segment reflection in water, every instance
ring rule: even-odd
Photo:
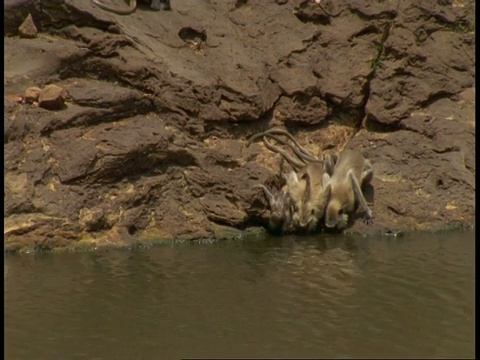
[[[307,238],[285,237],[226,242],[186,244],[131,251],[107,251],[92,253],[23,255],[7,256],[5,268],[5,353],[7,359],[139,359],[178,359],[185,357],[467,357],[474,355],[474,233],[457,233],[431,235],[421,234],[400,238],[317,237]]]

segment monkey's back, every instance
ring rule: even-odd
[[[315,162],[317,163],[309,163],[305,168],[305,172],[309,177],[311,182],[311,186],[314,191],[320,191],[323,187],[323,174],[324,172],[323,167],[323,163],[319,162]]]
[[[332,179],[332,185],[348,181],[347,175],[348,171],[352,170],[354,175],[359,182],[361,179],[362,173],[365,162],[365,158],[359,151],[353,150],[343,150],[339,155],[337,163],[335,165],[333,174]]]

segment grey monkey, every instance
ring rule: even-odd
[[[329,175],[325,172],[322,164],[318,162],[308,164],[303,171],[306,184],[304,194],[300,202],[295,204],[293,217],[294,223],[297,226],[303,231],[310,233],[318,230],[319,220],[323,218],[327,204],[331,186],[330,182],[331,180]]]
[[[293,231],[292,224],[292,205],[290,197],[287,191],[283,188],[278,190],[276,189],[269,189],[263,185],[256,185],[255,188],[261,188],[266,196],[270,210],[270,216],[268,226],[270,232],[278,234],[285,234]]]
[[[371,161],[365,158],[360,152],[353,150],[344,150],[338,156],[336,162],[331,159],[328,160],[329,164],[333,164],[333,173],[330,183],[330,198],[327,206],[325,218],[325,223],[327,227],[335,227],[337,224],[342,225],[345,220],[345,215],[355,209],[355,205],[358,203],[364,212],[364,220],[367,224],[371,224],[373,220],[372,212],[368,206],[361,189],[362,186],[371,182],[374,174]]]
[[[319,220],[324,217],[325,208],[327,203],[330,187],[329,182],[335,163],[333,159],[329,159],[329,162],[325,164],[320,160],[302,147],[291,134],[284,130],[278,129],[272,129],[255,135],[250,138],[249,144],[257,138],[262,137],[265,145],[269,150],[281,154],[294,170],[286,178],[286,187],[285,191],[290,195],[290,199],[293,207],[292,218],[292,225],[294,229],[309,232],[315,231],[318,227]],[[295,158],[285,151],[269,142],[267,137],[291,148],[297,157]],[[287,141],[281,139],[276,135],[283,135],[293,142],[293,145]]]

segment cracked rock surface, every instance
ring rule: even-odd
[[[308,150],[321,156],[323,150],[360,149],[375,165],[373,204],[375,223],[368,227],[358,220],[350,230],[356,232],[427,230],[474,226],[475,164],[475,66],[474,1],[370,1],[366,0],[172,1],[172,11],[154,12],[141,5],[129,16],[112,15],[84,0],[6,0],[4,16],[5,87],[4,110],[4,239],[6,248],[12,251],[34,247],[46,249],[84,244],[95,246],[132,244],[139,240],[218,238],[234,235],[240,230],[267,224],[268,214],[266,201],[256,184],[277,182],[279,172],[289,170],[278,155],[272,153],[259,142],[246,147],[248,137],[273,126],[285,126]],[[33,86],[42,88],[52,83],[68,91],[64,108],[52,111],[18,101],[18,95]],[[19,37],[18,28],[30,13],[39,34],[33,39]]]

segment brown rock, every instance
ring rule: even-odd
[[[33,86],[26,89],[24,98],[25,100],[25,102],[30,103],[37,102],[39,98],[39,96],[42,90],[38,87]]]
[[[317,125],[323,123],[328,113],[327,103],[319,97],[315,96],[310,96],[306,94],[302,94],[292,98],[288,97],[283,97],[277,102],[276,111],[276,118],[282,122],[287,123],[298,123],[308,125]]]
[[[105,226],[105,215],[102,209],[98,208],[91,209],[81,208],[79,215],[79,225],[82,230],[91,231],[103,229]]]
[[[54,85],[46,85],[41,91],[38,99],[40,107],[51,110],[56,110],[60,109],[63,105],[66,98],[68,94],[64,89],[58,86]]]
[[[20,37],[27,38],[36,38],[37,36],[38,30],[33,21],[31,14],[29,14],[24,21],[20,26],[18,29]]]
[[[400,10],[395,2],[312,0],[250,1],[234,11],[228,2],[217,1],[206,7],[202,2],[178,2],[178,14],[195,14],[191,24],[165,20],[162,31],[151,32],[158,27],[158,16],[114,17],[106,33],[78,19],[98,18],[77,1],[44,13],[34,20],[55,31],[56,37],[32,40],[5,36],[5,94],[23,93],[34,82],[57,85],[41,91],[40,98],[60,107],[66,94],[57,86],[65,88],[73,100],[64,111],[50,112],[40,108],[18,105],[16,96],[4,98],[5,196],[5,247],[11,250],[65,246],[131,245],[132,238],[161,240],[235,237],[251,225],[267,225],[270,214],[263,192],[254,185],[281,186],[282,174],[291,170],[288,164],[265,147],[261,139],[247,147],[246,138],[274,126],[286,127],[307,150],[319,158],[326,153],[346,148],[359,150],[372,161],[375,171],[372,191],[366,195],[376,222],[370,226],[362,224],[360,210],[348,231],[370,232],[444,228],[450,226],[472,226],[475,222],[475,64],[474,1],[404,1]],[[5,34],[16,34],[29,9],[25,6],[5,7]],[[39,1],[14,0],[36,7]],[[188,50],[195,44],[201,44],[201,52]]]
[[[24,97],[23,99],[22,95],[14,94],[6,94],[5,97],[8,101],[12,101],[18,103],[20,103],[24,101]]]

